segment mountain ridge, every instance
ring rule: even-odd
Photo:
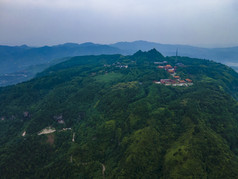
[[[48,67],[52,60],[68,57],[76,56],[89,55],[112,54],[116,54],[131,55],[135,53],[139,50],[146,51],[154,48],[156,49],[166,56],[176,56],[177,53],[180,56],[187,56],[193,58],[203,58],[212,60],[224,63],[229,65],[233,65],[233,69],[237,69],[236,65],[238,57],[238,47],[226,48],[215,48],[211,49],[182,45],[170,45],[144,41],[137,41],[133,42],[120,42],[113,44],[106,45],[104,44],[95,44],[91,42],[81,43],[83,44],[72,43],[68,43],[57,45],[52,46],[34,47],[30,47],[25,45],[21,46],[0,46],[0,86],[4,86],[14,84],[31,79],[37,73]]]

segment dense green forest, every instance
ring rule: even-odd
[[[236,178],[238,174],[238,74],[232,69],[224,65],[207,60],[195,59],[184,57],[165,57],[154,49],[147,52],[139,51],[131,56],[109,55],[74,57],[66,61],[53,66],[40,73],[33,80],[9,87],[0,88],[0,172],[1,178],[167,178]],[[176,72],[182,79],[190,78],[194,84],[190,86],[168,86],[152,83],[157,80],[173,78],[165,69],[158,69],[154,62],[160,63],[165,61],[172,66],[177,66]],[[38,135],[48,126],[53,132],[46,134]]]

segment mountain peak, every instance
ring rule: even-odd
[[[30,48],[25,44],[24,44],[19,47],[23,48]]]
[[[162,54],[154,48],[150,50],[146,53],[156,54],[158,54],[156,53]]]
[[[97,45],[91,42],[86,42],[79,45],[82,46],[92,46]]]
[[[144,52],[140,50],[136,52],[133,56],[144,56],[149,58],[150,59],[160,60],[164,59],[164,56],[158,51],[154,48],[146,52]]]
[[[65,43],[59,46],[72,47],[78,47],[80,45],[76,43],[72,43],[68,42],[70,43]]]

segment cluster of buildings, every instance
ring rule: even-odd
[[[192,80],[188,79],[183,80],[179,79],[162,79],[159,81],[154,81],[155,84],[162,84],[166,86],[189,86],[193,85]]]
[[[111,65],[104,64],[104,67],[109,67],[113,66],[117,68],[128,68],[128,65],[121,64],[120,62],[115,62],[117,63],[114,63]]]
[[[158,66],[159,69],[164,69],[171,74],[174,74],[177,68],[176,66],[174,67],[172,67],[172,66],[168,64],[169,65],[162,66]]]
[[[177,66],[172,67],[172,66],[168,64],[166,65],[162,65],[164,66],[160,65],[157,67],[160,69],[164,69],[174,78],[170,79],[162,79],[159,81],[154,81],[155,84],[162,84],[168,86],[189,86],[193,85],[193,84],[192,80],[187,78],[188,79],[183,80],[179,77],[181,76],[177,76],[176,73]],[[183,64],[179,64],[179,66],[183,66]]]
[[[169,63],[166,61],[162,61],[164,62],[154,62],[155,65],[161,65]]]

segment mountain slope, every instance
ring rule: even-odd
[[[228,67],[211,61],[179,57],[164,57],[154,49],[148,52],[140,51],[131,56],[110,55],[75,57],[49,68],[30,81],[12,87],[0,88],[0,115],[1,119],[0,124],[0,173],[3,178],[125,178],[235,178],[238,174],[238,118],[237,114],[238,104],[236,100],[238,83],[238,74]],[[159,62],[177,66],[176,73],[182,79],[192,79],[193,85],[188,86],[169,86],[154,83],[155,80],[173,78],[166,70],[157,68],[154,62]],[[38,135],[48,130],[48,134]]]

